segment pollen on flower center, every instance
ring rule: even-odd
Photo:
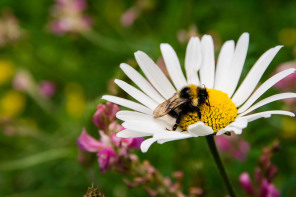
[[[223,128],[224,128],[232,122],[234,121],[237,115],[237,109],[235,105],[232,101],[228,96],[227,94],[221,91],[213,89],[207,89],[207,91],[209,95],[209,100],[210,106],[203,104],[199,107],[201,112],[201,119],[199,119],[198,114],[197,112],[193,112],[187,113],[188,114],[182,116],[179,125],[182,129],[186,131],[189,125],[193,124],[201,120],[204,124],[209,126],[216,132]]]

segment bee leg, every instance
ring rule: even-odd
[[[172,129],[174,131],[177,129],[178,125],[179,124],[175,123]]]
[[[172,130],[175,131],[177,129],[178,125],[179,124],[181,120],[181,115],[182,115],[180,112],[177,116],[176,123],[174,125]]]
[[[178,114],[175,110],[171,110],[169,113],[169,115],[173,117],[174,118],[176,118],[176,122],[173,127],[172,130],[175,131],[178,126],[178,123],[181,121],[177,119],[181,119],[179,117],[179,112]]]
[[[199,108],[196,108],[198,115],[199,119],[201,119],[201,113]]]
[[[178,117],[178,113],[174,110],[171,110],[168,114],[174,118],[177,118]]]

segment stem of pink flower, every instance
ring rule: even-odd
[[[213,135],[208,135],[210,136],[206,136],[207,143],[209,147],[211,153],[213,157],[218,168],[220,174],[229,193],[230,197],[234,197],[236,196],[234,192],[233,188],[226,173],[224,166],[221,160],[218,152],[216,146]]]

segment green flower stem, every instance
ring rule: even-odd
[[[207,143],[209,147],[211,153],[213,157],[218,168],[220,174],[229,193],[230,197],[234,197],[236,196],[235,194],[232,186],[227,175],[222,162],[220,158],[219,154],[217,150],[213,135],[208,135],[210,136],[206,136]]]
[[[74,158],[73,152],[72,149],[68,148],[62,148],[58,149],[48,150],[47,151],[35,154],[35,155],[28,156],[24,158],[11,161],[1,161],[0,167],[0,171],[4,171],[17,170],[28,168],[45,162],[66,158]]]
[[[82,36],[87,40],[100,47],[106,50],[120,54],[129,54],[139,49],[143,49],[141,50],[146,51],[152,50],[150,45],[146,46],[147,45],[146,43],[142,44],[144,42],[143,41],[135,43],[125,39],[121,38],[113,38],[104,36],[93,30],[88,30],[90,31],[81,32],[81,36]]]
[[[103,36],[99,34],[94,31],[90,30],[90,31],[81,32],[81,34],[84,38],[97,45],[107,50],[118,53],[125,53],[126,51],[127,50],[123,50],[124,45],[122,45],[122,43],[116,40],[111,39],[107,37],[103,37]]]

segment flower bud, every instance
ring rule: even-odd
[[[267,179],[271,181],[276,175],[278,171],[278,169],[275,165],[271,165],[269,169],[267,171]]]
[[[107,101],[106,105],[100,104],[97,106],[97,110],[94,115],[93,117],[93,121],[96,126],[100,129],[104,130],[104,131],[109,127],[107,126],[115,120],[115,116],[119,109],[118,105],[108,102]]]
[[[244,189],[246,193],[251,195],[254,194],[254,190],[250,176],[248,173],[245,172],[241,174],[239,178],[240,183],[243,188]]]
[[[84,197],[104,197],[104,195],[100,192],[98,188],[89,187],[86,194],[85,193]]]

